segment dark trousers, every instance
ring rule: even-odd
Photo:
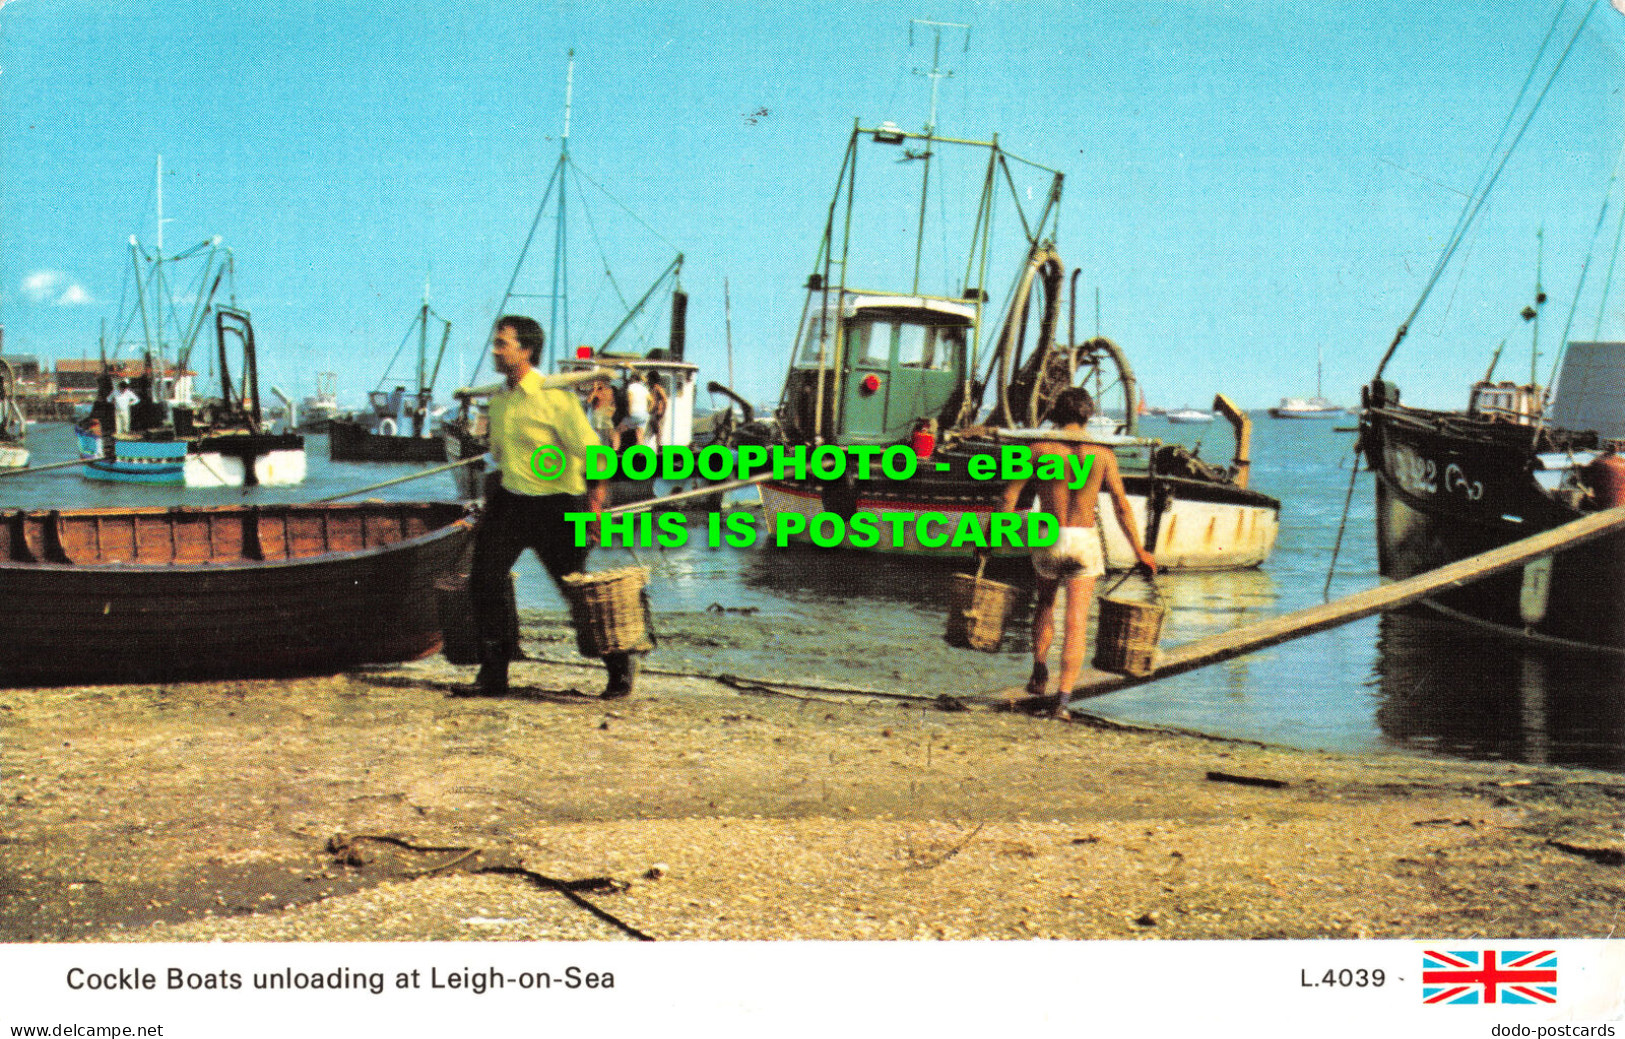
[[[505,490],[494,479],[487,488],[484,510],[475,530],[470,590],[474,605],[476,628],[483,646],[492,653],[501,652],[503,660],[511,659],[516,646],[508,645],[507,600],[505,593],[509,573],[526,547],[532,549],[564,595],[563,576],[583,570],[590,548],[576,546],[572,526],[563,519],[566,512],[586,512],[586,495],[555,494],[539,496],[519,495]]]

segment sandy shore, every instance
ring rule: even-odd
[[[380,671],[313,680],[1,691],[0,940],[15,941],[662,939],[1517,937],[1605,937],[1619,933],[1625,899],[1624,776],[1515,765],[1461,764],[1407,757],[1350,758],[1106,724],[1062,724],[990,710],[944,711],[929,702],[734,688],[707,678],[647,674],[632,699],[600,702],[601,671],[558,664],[516,664],[516,695],[500,699],[449,696],[472,673],[434,660]]]

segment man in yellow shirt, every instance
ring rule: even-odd
[[[590,548],[576,546],[572,528],[563,517],[570,512],[602,512],[606,496],[605,485],[584,480],[585,449],[600,444],[573,390],[548,386],[537,369],[545,337],[534,319],[507,315],[498,320],[492,346],[493,364],[506,381],[491,397],[488,408],[491,452],[498,466],[487,482],[485,507],[476,531],[470,583],[480,641],[481,664],[475,686],[478,693],[500,695],[508,689],[508,664],[516,648],[509,642],[504,591],[509,571],[526,547],[534,550],[563,595],[562,578],[583,568]],[[624,652],[604,656],[609,676],[605,697],[627,696],[633,689],[634,657]]]

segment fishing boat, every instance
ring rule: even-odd
[[[447,443],[437,427],[433,391],[449,339],[450,323],[431,310],[427,282],[422,303],[377,388],[369,393],[368,410],[357,416],[330,419],[328,428],[330,460],[372,462],[445,462]],[[384,391],[395,361],[416,332],[417,356],[415,389],[409,392],[404,385]],[[431,320],[440,322],[440,345],[431,370],[428,365],[428,333]]]
[[[1402,579],[1567,523],[1597,509],[1625,503],[1625,409],[1620,388],[1625,386],[1625,342],[1570,342],[1550,411],[1511,420],[1492,406],[1505,389],[1479,387],[1467,411],[1437,411],[1401,404],[1399,386],[1379,378],[1365,388],[1361,418],[1361,449],[1376,475],[1377,536],[1380,571],[1388,579]],[[1494,629],[1518,639],[1565,647],[1625,654],[1625,536],[1616,534],[1532,563],[1511,574],[1490,578],[1426,601],[1432,611]]]
[[[26,430],[28,423],[18,400],[17,381],[14,369],[4,358],[0,358],[0,469],[26,467],[30,458],[26,440]]]
[[[472,522],[464,507],[454,503],[369,503],[355,504],[0,510],[0,583],[8,605],[0,619],[0,679],[10,686],[111,682],[147,682],[335,673],[355,666],[415,659],[437,651],[442,640],[434,584],[461,571],[471,543]]]
[[[1324,397],[1322,388],[1323,364],[1321,353],[1317,350],[1317,374],[1315,395],[1309,398],[1293,397],[1282,398],[1278,406],[1268,409],[1268,413],[1271,417],[1279,419],[1331,419],[1340,417],[1348,413],[1345,408],[1332,402]]]
[[[734,435],[740,445],[847,450],[906,447],[919,458],[912,475],[900,479],[851,464],[833,479],[791,472],[760,485],[768,524],[807,542],[821,515],[846,520],[863,511],[901,532],[874,542],[847,529],[840,544],[864,550],[936,555],[970,555],[970,543],[952,544],[902,517],[940,516],[935,531],[954,531],[972,513],[982,521],[997,507],[1003,484],[986,476],[987,457],[1047,435],[1040,430],[1057,395],[1071,385],[1088,386],[1103,409],[1106,396],[1121,392],[1122,420],[1097,413],[1089,437],[1113,448],[1143,541],[1163,567],[1203,569],[1255,566],[1269,556],[1277,534],[1280,502],[1248,487],[1249,419],[1233,406],[1227,412],[1237,431],[1236,454],[1229,466],[1206,463],[1184,448],[1138,435],[1140,396],[1126,353],[1104,335],[1079,338],[1075,331],[1076,270],[1066,298],[1073,302],[1064,337],[1059,329],[1066,271],[1052,239],[1064,178],[1060,172],[1013,155],[1000,143],[939,136],[934,101],[924,131],[906,131],[891,122],[855,126],[847,140],[777,413],[743,424]],[[950,171],[964,187],[952,208],[975,214],[969,234],[955,233],[961,247],[925,263],[923,243],[949,240],[945,229],[926,230],[929,215],[947,207],[931,191],[947,194]],[[1005,250],[1020,251],[1000,321],[990,299],[989,264]],[[919,199],[917,220],[906,220],[897,206],[856,200],[857,183],[888,185],[897,196]],[[1109,566],[1125,569],[1136,562],[1129,544],[1115,523],[1100,523]],[[941,266],[956,278],[932,292],[921,290],[922,274]],[[856,168],[870,148],[894,160]]]
[[[298,433],[268,433],[261,411],[257,352],[250,313],[235,306],[234,261],[217,236],[174,255],[166,255],[163,242],[162,158],[158,163],[156,248],[148,254],[134,235],[130,241],[131,268],[137,289],[134,304],[123,318],[112,352],[115,357],[125,345],[133,345],[140,356],[139,374],[125,385],[115,384],[105,342],[102,349],[103,370],[89,415],[76,425],[81,475],[91,480],[200,487],[292,485],[304,481],[306,470],[303,438]],[[190,360],[209,316],[213,315],[222,395],[214,400],[194,400]],[[235,384],[231,376],[231,345],[236,345],[242,379]],[[191,284],[178,293],[174,290],[184,264],[192,270]],[[214,302],[223,281],[228,289],[228,304]],[[114,403],[127,389],[135,398],[127,407]]]
[[[317,372],[314,393],[301,399],[297,407],[295,427],[301,433],[327,433],[330,422],[342,413],[337,398],[336,373],[331,371]]]
[[[1553,390],[1538,384],[1539,314],[1545,299],[1537,254],[1535,299],[1519,312],[1531,325],[1531,377],[1528,383],[1493,382],[1494,367],[1472,387],[1465,411],[1439,411],[1402,403],[1400,387],[1383,375],[1477,213],[1485,191],[1468,205],[1423,292],[1382,357],[1372,381],[1362,390],[1359,445],[1376,479],[1376,534],[1380,571],[1385,578],[1402,579],[1553,528],[1625,500],[1625,342],[1570,340],[1573,310],[1560,341],[1561,364]],[[1516,640],[1613,656],[1625,655],[1625,534],[1616,533],[1529,563],[1521,569],[1428,599],[1426,609]],[[1516,136],[1490,159],[1496,170],[1504,166],[1519,141]],[[1589,258],[1582,266],[1574,299],[1577,310],[1590,268]],[[1546,78],[1548,88],[1564,63],[1558,59]],[[1598,305],[1599,333],[1606,307]],[[1609,285],[1599,288],[1605,304]]]

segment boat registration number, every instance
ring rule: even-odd
[[[1437,464],[1433,460],[1425,458],[1409,447],[1401,445],[1389,448],[1389,467],[1397,483],[1404,489],[1412,493],[1432,495],[1437,493]]]
[[[1412,493],[1434,495],[1439,492],[1440,476],[1438,463],[1432,459],[1426,458],[1408,446],[1399,445],[1388,449],[1389,468],[1399,486]],[[1444,491],[1459,494],[1469,501],[1477,501],[1483,497],[1484,489],[1481,481],[1470,479],[1458,463],[1452,462],[1444,467],[1443,478]]]

